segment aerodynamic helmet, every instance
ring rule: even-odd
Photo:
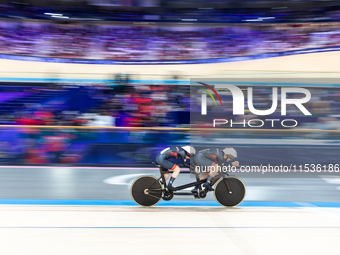
[[[222,150],[224,153],[224,154],[228,156],[228,158],[233,159],[237,158],[237,153],[235,149],[231,147],[227,147]]]
[[[190,145],[185,145],[187,146],[182,146],[182,149],[186,151],[190,156],[191,157],[195,155],[196,153],[196,151],[194,147]]]

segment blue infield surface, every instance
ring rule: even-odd
[[[0,204],[7,205],[11,204],[14,205],[88,205],[111,206],[138,206],[134,201],[130,200],[50,200],[28,199],[0,199]],[[264,201],[243,201],[238,207],[336,207],[336,208],[340,207],[340,202],[286,202]],[[218,207],[222,206],[215,201],[161,201],[155,206],[214,206]]]

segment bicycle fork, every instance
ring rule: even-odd
[[[227,189],[229,194],[232,194],[232,191],[230,186],[227,180],[228,179],[224,177],[223,180],[226,185]]]

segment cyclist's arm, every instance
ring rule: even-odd
[[[232,166],[238,167],[239,165],[239,161],[235,161],[231,162]]]
[[[222,157],[220,156],[218,156],[216,161],[216,165],[217,164],[221,166],[223,166],[226,161],[225,160],[222,155]]]
[[[234,158],[234,160],[227,162],[229,161],[224,160],[222,166],[230,165],[233,166],[237,166],[235,167],[239,166],[239,161],[236,161]]]
[[[186,167],[190,168],[190,164],[189,164],[185,161],[186,159],[186,155],[184,151],[180,151],[179,153],[178,151],[178,156],[181,158],[182,162],[182,164]]]

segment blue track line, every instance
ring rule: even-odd
[[[61,226],[57,227],[50,226],[44,227],[26,226],[22,227],[18,226],[12,227],[14,226],[9,226],[5,227],[0,227],[0,229],[339,229],[340,227],[340,226],[317,226],[313,227],[303,226],[299,227],[299,226],[266,226],[250,227],[244,226],[240,227],[234,226],[236,227],[181,227],[175,227],[177,226],[171,227],[118,227],[63,227]]]
[[[0,204],[15,205],[86,205],[109,206],[138,206],[134,201],[130,200],[52,200],[30,199],[0,199]],[[270,201],[244,201],[237,207],[325,207],[340,208],[340,202],[292,202]],[[161,201],[155,206],[199,206],[218,207],[222,207],[215,201],[207,201],[202,200],[198,201]]]

